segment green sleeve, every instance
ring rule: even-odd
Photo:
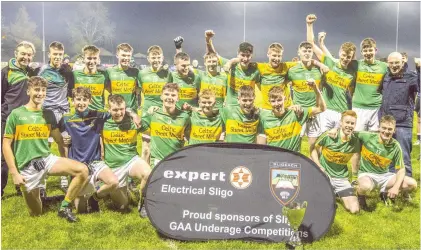
[[[184,132],[185,131],[184,135],[188,142],[189,141],[190,141],[191,124],[191,118],[189,117],[186,122],[185,128]]]
[[[329,138],[328,133],[329,132],[326,132],[324,133],[316,140],[315,147],[318,147],[325,146],[327,141],[328,141]]]
[[[264,131],[264,126],[263,122],[264,123],[260,112],[259,122],[257,131],[258,133],[257,132],[258,136],[260,134],[265,134]]]
[[[45,110],[44,113],[45,118],[46,122],[46,123],[51,125],[51,130],[53,130],[57,128],[59,128],[59,123],[58,125],[55,117],[55,116],[53,112],[49,110]]]
[[[219,56],[219,63],[222,67],[230,60],[221,56]]]
[[[328,69],[332,69],[333,68],[335,64],[335,60],[332,58],[326,55],[323,55],[322,62],[324,64],[330,68]]]
[[[227,118],[227,114],[226,116],[227,111],[227,107],[223,107],[225,108],[220,109],[220,112],[221,118],[224,124],[224,128],[226,123]]]
[[[139,129],[140,132],[143,132],[149,129],[150,127],[152,116],[152,115],[147,112],[142,112],[141,123],[141,127]]]
[[[395,153],[393,159],[393,161],[395,165],[395,169],[399,170],[397,169],[405,168],[405,167],[403,159],[403,153],[401,148],[398,142],[396,140],[396,148]]]
[[[307,107],[309,108],[303,108],[303,114],[299,117],[298,118],[298,123],[299,121],[300,125],[302,125],[307,122],[308,119],[312,111],[312,107]]]
[[[12,139],[15,137],[16,127],[16,121],[15,114],[16,113],[12,112],[7,119],[5,127],[5,131],[4,136],[6,138]]]
[[[364,131],[357,131],[359,132],[354,132],[354,133],[360,141],[365,142],[369,140],[371,135],[375,133],[372,132]]]
[[[137,76],[137,83],[139,84],[137,84],[140,89],[142,89],[142,81],[141,72],[139,69]]]
[[[111,82],[109,76],[109,71],[107,68],[104,72],[104,78],[105,76],[104,84],[105,88],[110,88],[111,90]]]
[[[167,82],[169,83],[173,82],[172,72],[168,71],[168,75]]]

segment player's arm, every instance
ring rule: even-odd
[[[13,182],[16,185],[21,185],[25,184],[25,180],[20,174],[17,169],[15,162],[15,157],[13,153],[12,146],[13,139],[4,137],[3,139],[2,150],[3,154],[9,170],[9,172],[12,176]]]
[[[223,65],[223,68],[225,72],[229,72],[233,64],[239,63],[241,60],[238,58],[233,58],[229,60],[224,64],[226,65]]]
[[[323,51],[316,45],[314,41],[314,37],[313,24],[317,19],[316,15],[312,14],[308,14],[306,18],[307,28],[307,42],[311,43],[313,46],[313,50],[315,54],[319,60],[322,60],[323,55]]]
[[[182,48],[182,44],[184,41],[183,37],[179,36],[177,37],[173,40],[176,48],[176,54],[181,52],[183,51]]]
[[[217,53],[212,42],[212,38],[215,34],[213,30],[206,30],[205,33],[206,48],[206,52],[209,53]]]
[[[320,154],[322,146],[324,146],[324,142],[325,142],[327,138],[327,134],[325,133],[317,140],[315,146],[310,154],[311,154],[311,158],[317,165],[321,170],[321,171],[325,173],[325,169],[322,166],[320,162],[319,154]]]
[[[312,115],[316,115],[326,110],[326,104],[321,92],[317,85],[314,81],[307,81],[307,84],[312,88],[315,93],[316,97],[316,106],[314,107],[312,107]]]
[[[61,134],[59,129],[57,128],[51,130],[51,135],[58,146],[58,150],[61,157],[66,157],[65,145],[64,144],[63,138]]]
[[[325,42],[324,41],[326,36],[326,32],[319,32],[318,34],[318,38],[319,46],[325,55],[330,57],[333,58],[332,54],[330,52],[325,45]]]
[[[405,166],[403,160],[403,156],[401,147],[398,145],[399,150],[398,151],[398,152],[394,158],[395,167],[399,167],[399,169],[396,174],[396,179],[395,183],[392,188],[391,187],[388,191],[388,197],[394,199],[392,198],[396,198],[402,185],[405,175]]]
[[[132,121],[134,122],[137,128],[140,128],[141,126],[141,119],[135,112],[128,108],[126,108],[126,114],[131,117]]]
[[[3,104],[5,100],[5,96],[9,86],[9,84],[7,80],[7,73],[6,68],[3,68],[1,71],[1,103]]]
[[[105,78],[104,85],[105,90],[108,91],[109,94],[112,94],[111,89],[111,81],[109,77],[108,70],[105,70],[104,73]],[[104,94],[104,100],[105,98],[105,92]]]

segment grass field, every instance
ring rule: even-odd
[[[101,203],[101,213],[78,215],[80,222],[75,224],[68,223],[57,216],[58,203],[46,207],[43,215],[39,217],[30,217],[22,197],[16,196],[11,184],[13,179],[9,178],[9,183],[5,191],[5,198],[2,202],[1,243],[3,249],[145,249],[284,249],[285,245],[281,243],[277,244],[234,241],[184,242],[160,239],[148,219],[141,219],[134,207],[130,213],[124,214],[110,210],[106,203]],[[398,202],[398,208],[393,209],[384,205],[380,201],[377,194],[373,194],[371,198],[367,200],[369,206],[376,209],[372,212],[363,211],[357,215],[351,215],[344,210],[343,206],[339,204],[334,222],[331,228],[324,238],[310,245],[306,245],[305,249],[420,249],[420,192],[418,187],[417,192],[413,194],[414,199],[411,203],[405,204]],[[411,159],[413,166],[414,178],[417,179],[419,186],[420,172],[418,157],[420,153],[420,146],[414,146]],[[47,195],[58,195],[63,193],[58,189],[59,183],[59,177],[51,177],[48,182]],[[304,139],[303,146],[304,154],[308,156],[308,145]],[[417,140],[414,132],[413,141]],[[54,149],[53,153],[57,153],[55,146]]]

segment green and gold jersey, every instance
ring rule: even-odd
[[[179,100],[177,103],[177,109],[181,109],[184,103],[188,103],[190,105],[194,107],[198,107],[198,96],[200,85],[201,80],[199,74],[192,73],[194,71],[190,71],[188,76],[186,78],[182,78],[177,72],[171,72],[170,77],[170,81],[174,83],[177,83],[179,87]]]
[[[287,149],[298,152],[300,150],[301,140],[300,134],[301,132],[302,126],[308,119],[312,112],[312,108],[303,108],[303,114],[298,118],[293,110],[286,110],[282,116],[278,117],[274,114],[272,110],[262,110],[260,113],[260,119],[259,134],[266,136],[267,144],[273,146]]]
[[[218,141],[222,133],[223,129],[223,124],[221,116],[218,112],[214,117],[209,117],[196,111],[193,111],[191,117],[191,129],[189,135],[189,145],[197,144],[202,143],[210,143]]]
[[[260,73],[260,88],[262,96],[262,109],[272,110],[272,107],[269,101],[269,92],[272,87],[277,86],[281,86],[284,90],[285,100],[284,107],[286,108],[292,105],[292,100],[289,87],[287,84],[286,76],[289,69],[297,64],[297,62],[281,62],[279,67],[275,69],[268,63],[257,63],[257,67]]]
[[[142,125],[141,130],[145,131],[149,128],[151,132],[151,146],[150,144],[151,157],[157,160],[161,160],[170,154],[180,149],[184,146],[184,139],[186,131],[190,125],[190,118],[187,112],[177,110],[177,113],[173,115],[166,113],[161,107],[153,113],[146,113],[142,114]]]
[[[354,153],[360,152],[361,146],[360,142],[357,136],[354,133],[347,141],[341,140],[341,130],[339,130],[337,138],[332,138],[328,136],[328,132],[326,132],[320,136],[316,142],[315,146],[317,149],[321,148],[320,163],[326,171],[329,176],[336,178],[348,178],[348,171],[347,164],[351,158]]]
[[[230,72],[226,72],[227,74],[227,89],[226,104],[227,106],[238,105],[238,92],[241,87],[247,85],[252,87],[255,91],[256,97],[254,102],[256,107],[261,107],[262,103],[262,97],[259,89],[254,86],[260,83],[260,73],[257,67],[257,63],[250,63],[248,69],[244,71],[239,64],[233,64],[231,67]],[[230,60],[219,56],[219,64],[223,66]]]
[[[225,142],[251,143],[255,143],[258,131],[259,121],[259,114],[255,114],[257,113],[247,115],[243,113],[239,105],[235,106],[227,106],[221,110],[222,119],[225,125],[226,131],[225,138]]]
[[[322,76],[318,68],[313,65],[309,70],[300,62],[291,68],[290,68],[287,75],[289,80],[292,81],[292,85],[294,93],[293,94],[293,100],[294,104],[298,104],[304,107],[311,107],[316,105],[316,96],[313,89],[307,84],[307,79],[314,79],[318,87],[320,87],[321,76]]]
[[[358,61],[358,67],[356,79],[356,84],[355,91],[353,96],[352,103],[353,107],[357,108],[368,109],[375,109],[380,107],[382,100],[382,96],[377,90],[382,81],[383,77],[386,74],[388,65],[386,63],[376,60],[375,59],[374,64],[368,64],[363,59]]]
[[[130,161],[134,156],[138,155],[136,147],[137,143],[137,135],[138,131],[135,125],[130,116],[126,115],[125,116],[122,121],[117,123],[111,118],[107,119],[102,130],[101,135],[103,141],[104,147],[104,156],[106,164],[111,168],[116,168],[120,167]]]
[[[89,109],[94,110],[104,110],[104,91],[105,77],[104,72],[97,71],[97,72],[92,74],[86,73],[82,70],[75,70],[73,72],[75,84],[75,88],[80,87],[85,87],[91,89],[92,98],[92,102],[89,106]]]
[[[227,91],[227,75],[224,73],[218,73],[214,76],[213,76],[207,72],[202,71],[198,69],[198,73],[200,76],[201,81],[200,84],[200,91],[204,90],[205,89],[210,89],[214,91],[216,96],[216,101],[215,108],[219,108],[218,109],[223,107]]]
[[[153,71],[152,67],[149,66],[139,71],[138,83],[142,91],[142,112],[146,112],[151,106],[158,106],[158,107],[162,106],[162,100],[160,99],[163,87],[169,81],[170,77],[170,72],[166,70]]]
[[[355,70],[352,69],[352,67],[348,67],[348,69],[343,69],[338,59],[323,55],[321,62],[329,67],[330,71],[326,75],[325,79],[325,83],[322,90],[323,97],[326,103],[327,109],[333,110],[341,113],[348,110],[348,106],[346,96],[347,91],[355,84]]]
[[[138,84],[138,80],[139,70],[136,68],[129,68],[126,70],[124,70],[117,65],[106,69],[106,87],[108,84],[111,88],[111,94],[117,94],[122,95],[126,103],[126,107],[129,108],[135,112],[137,112],[138,108],[138,101],[136,93],[136,87]]]
[[[48,137],[50,136],[50,132],[58,127],[55,117],[52,111],[46,110],[31,110],[24,106],[20,106],[12,111],[6,121],[4,138],[13,139],[13,151],[15,158],[15,162],[18,170],[22,170],[30,161],[36,158],[49,156],[50,152],[48,141]]]
[[[379,133],[367,132],[358,132],[357,135],[361,142],[361,156],[359,173],[370,173],[383,174],[389,172],[389,165],[394,162],[395,166],[396,171],[404,166],[402,151],[398,141],[392,138],[388,144],[384,144],[380,137]]]

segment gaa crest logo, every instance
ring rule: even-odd
[[[288,204],[293,201],[298,194],[299,193],[300,185],[301,168],[300,164],[295,164],[287,166],[284,164],[279,164],[275,167],[270,168],[270,188],[271,192],[274,197],[280,204],[284,206]],[[283,168],[286,167],[294,167],[292,168]]]
[[[247,168],[243,166],[240,166],[233,169],[230,174],[230,179],[231,185],[235,188],[240,189],[244,189],[250,186],[250,185],[252,181],[252,175],[251,171]]]

